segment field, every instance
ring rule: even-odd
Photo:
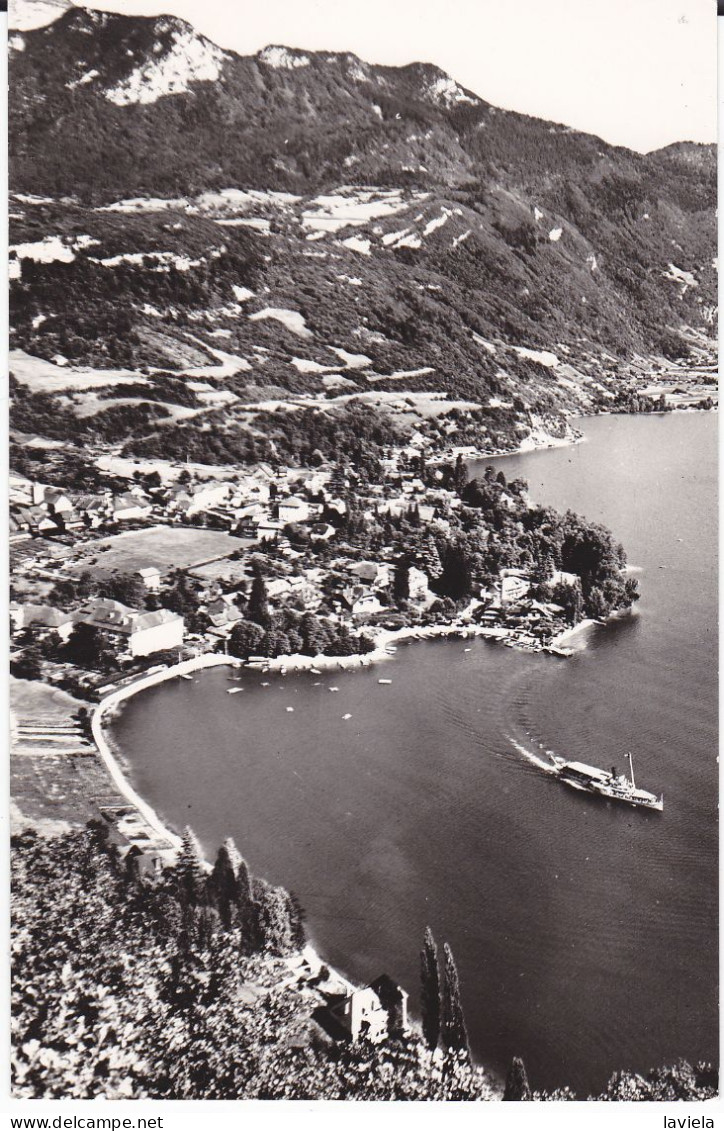
[[[33,392],[55,392],[63,390],[80,390],[116,384],[146,382],[146,378],[142,375],[124,368],[104,369],[92,369],[88,367],[62,367],[40,358],[32,356],[20,349],[10,350],[10,369],[18,380],[30,387]]]
[[[218,560],[200,566],[189,571],[193,576],[205,582],[219,581],[240,582],[246,578],[246,567],[243,561]]]
[[[253,544],[252,540],[238,538],[221,531],[190,528],[160,526],[116,535],[83,546],[81,555],[67,566],[71,573],[78,574],[88,569],[91,573],[107,573],[113,571],[130,572],[153,565],[165,574],[176,568],[184,569],[227,557],[232,553]]]
[[[100,803],[118,804],[124,800],[115,790],[104,767],[92,752],[81,756],[65,754],[61,749],[30,749],[25,745],[14,741],[10,756],[11,830],[16,833],[33,826],[40,835],[53,835],[97,817]],[[10,676],[10,700],[12,715],[16,723],[33,721],[67,723],[84,703],[59,690],[40,683],[15,679]]]

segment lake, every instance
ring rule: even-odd
[[[475,1057],[501,1074],[515,1054],[523,1057],[534,1089],[569,1084],[582,1095],[601,1089],[614,1070],[717,1058],[717,418],[709,414],[598,417],[579,422],[587,440],[579,445],[494,460],[495,468],[528,479],[532,499],[603,522],[624,543],[643,592],[635,614],[583,633],[570,660],[518,652],[477,639],[403,645],[393,660],[368,670],[312,676],[244,673],[239,685],[229,684],[226,668],[161,685],[135,696],[114,724],[114,735],[131,764],[135,786],[176,829],[190,823],[210,854],[231,834],[255,873],[295,891],[307,911],[310,933],[326,959],[362,983],[386,971],[407,988],[416,1007],[420,949],[426,924],[453,949],[459,968],[466,1018]],[[531,759],[541,745],[569,758],[621,769],[631,749],[638,786],[666,795],[664,813],[641,811],[581,794],[546,776]]]

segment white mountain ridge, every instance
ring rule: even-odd
[[[149,104],[169,95],[187,93],[194,84],[217,81],[221,76],[224,62],[237,53],[225,51],[196,31],[190,23],[172,16],[157,19],[157,32],[170,34],[170,46],[158,42],[154,47],[155,58],[145,60],[129,74],[104,91],[103,78],[96,69],[82,70],[77,79],[67,85],[71,89],[94,82],[95,89],[116,105]],[[49,26],[73,8],[102,18],[106,15],[69,0],[10,0],[9,30],[17,33]],[[429,101],[449,108],[460,103],[477,104],[481,99],[465,90],[447,74],[439,72],[438,77],[427,81],[422,95]],[[296,70],[310,65],[312,59],[301,50],[273,43],[258,51],[255,57],[258,63],[273,70]],[[356,82],[371,81],[370,66],[352,55],[346,55],[349,73]],[[25,44],[20,36],[13,36],[10,43],[12,50],[23,51]],[[329,54],[322,57],[325,62],[337,61],[341,56]]]
[[[76,6],[71,0],[10,0],[8,8],[8,28],[12,31],[29,31],[49,25]]]

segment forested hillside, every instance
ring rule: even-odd
[[[269,48],[250,58],[223,51],[178,19],[126,17],[73,8],[47,26],[12,34],[10,127],[12,344],[35,356],[108,369],[149,367],[181,373],[217,362],[217,388],[248,401],[290,392],[329,397],[334,393],[435,389],[482,404],[513,403],[518,423],[590,408],[612,398],[629,367],[704,358],[714,339],[716,312],[715,159],[713,147],[681,143],[644,157],[563,126],[496,109],[430,64],[377,67],[349,55]]]

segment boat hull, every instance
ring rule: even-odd
[[[632,807],[663,812],[663,797],[657,797],[648,791],[636,789],[626,778],[616,777],[612,774],[594,767],[590,767],[577,763],[569,763],[553,755],[552,759],[558,777],[569,787],[596,797],[626,804]]]

